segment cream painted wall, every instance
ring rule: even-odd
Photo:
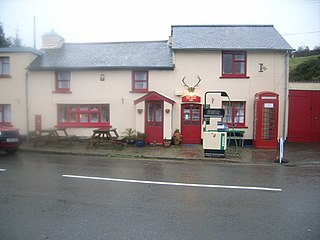
[[[253,114],[254,94],[261,91],[270,91],[278,93],[280,96],[279,122],[278,135],[281,136],[283,132],[285,81],[286,72],[285,67],[285,53],[275,52],[255,52],[247,51],[247,76],[250,78],[238,79],[220,78],[222,69],[221,57],[221,51],[197,51],[193,52],[175,52],[175,61],[176,67],[174,71],[175,87],[185,88],[180,80],[186,75],[186,83],[191,86],[197,83],[197,74],[202,80],[198,88],[196,89],[195,94],[201,96],[203,102],[205,91],[226,91],[232,101],[246,101],[246,130],[245,138],[252,139],[253,134],[252,130],[253,120]],[[268,69],[263,72],[259,72],[259,63],[263,63]],[[173,128],[180,128],[176,120],[177,115],[174,115],[173,123]],[[216,98],[214,102],[220,102]],[[212,100],[210,96],[209,100]]]
[[[289,90],[320,90],[320,83],[301,83],[303,82],[299,83],[291,82],[289,84]]]
[[[19,129],[22,134],[27,134],[27,127],[26,104],[26,67],[36,58],[36,54],[25,52],[18,53],[0,53],[0,57],[10,57],[10,78],[0,78],[0,104],[11,104],[11,122],[13,126]]]

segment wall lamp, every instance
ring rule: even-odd
[[[100,81],[104,81],[105,79],[105,74],[100,74]]]

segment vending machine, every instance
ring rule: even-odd
[[[229,97],[226,92],[209,91],[205,93],[203,113],[203,141],[204,157],[225,157],[225,152],[227,148],[227,134],[228,128],[226,124],[224,124],[219,120],[223,118],[225,113],[225,110],[221,108],[215,108],[211,105],[207,103],[207,94],[218,94],[222,97],[228,97],[230,103]],[[219,105],[221,107],[221,101]]]
[[[278,121],[279,99],[279,95],[275,93],[271,92],[260,92],[255,94],[254,105],[254,112],[253,135],[253,145],[257,148],[277,148],[278,138]]]

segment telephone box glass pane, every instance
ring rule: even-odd
[[[275,128],[275,109],[273,108],[264,108],[262,114],[262,139],[265,140],[273,140],[275,136],[276,129]]]

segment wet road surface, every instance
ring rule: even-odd
[[[12,156],[0,155],[0,239],[8,240],[33,239],[184,239],[320,239],[320,167],[287,167],[282,165],[272,166],[253,166],[222,164],[214,164],[209,162],[124,160],[107,160],[102,158],[25,153],[21,152]]]

